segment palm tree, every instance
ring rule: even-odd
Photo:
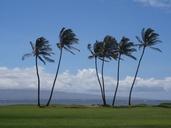
[[[141,34],[141,38],[137,36],[138,37],[136,37],[138,41],[141,44],[138,44],[139,48],[142,48],[142,53],[139,60],[135,75],[133,81],[129,94],[129,101],[128,105],[130,106],[131,105],[131,101],[132,91],[136,80],[136,76],[137,77],[140,66],[143,56],[145,52],[145,49],[149,47],[150,48],[154,50],[156,50],[160,52],[162,51],[158,48],[154,47],[153,46],[161,42],[159,39],[159,34],[155,33],[155,30],[151,29],[153,28],[149,28],[147,29],[143,28]]]
[[[101,59],[102,61],[102,54],[103,46],[103,42],[100,42],[96,41],[96,42],[93,46],[93,50],[91,44],[88,44],[88,48],[91,53],[91,54],[88,58],[90,59],[95,58],[95,66],[97,79],[100,87],[101,95],[103,103],[104,106],[106,104],[106,100],[104,96],[104,95],[103,91],[104,93],[102,86],[99,75],[98,70],[97,63],[97,59]]]
[[[116,42],[115,38],[111,37],[113,36],[111,36],[106,35],[103,41],[96,41],[96,42],[93,47],[93,50],[90,43],[89,45],[88,43],[88,48],[91,53],[91,54],[88,58],[90,59],[95,58],[95,64],[96,74],[100,88],[101,92],[102,99],[103,101],[103,105],[105,106],[107,105],[106,101],[105,90],[104,73],[104,62],[110,62],[108,61],[112,59],[112,58],[116,59],[118,55],[112,54],[112,50],[115,46],[116,48]],[[101,83],[100,79],[97,66],[97,59],[100,59],[102,62],[101,73],[102,77],[102,81]]]
[[[73,29],[67,29],[63,27],[60,32],[59,35],[59,43],[57,43],[57,46],[60,50],[60,55],[57,68],[55,77],[53,83],[49,99],[46,105],[47,106],[49,106],[50,102],[51,101],[54,89],[58,74],[60,66],[62,56],[63,50],[64,49],[69,52],[73,54],[74,56],[75,54],[72,50],[72,49],[75,50],[80,51],[80,50],[72,46],[73,45],[78,43],[78,38],[76,38],[76,34],[71,30]]]
[[[103,44],[102,61],[101,73],[102,77],[102,87],[104,96],[105,98],[105,89],[104,74],[104,66],[105,58],[109,60],[113,59],[116,60],[118,56],[116,52],[112,51],[115,50],[117,47],[117,42],[114,37],[113,37],[109,35],[108,35],[104,37]],[[104,104],[105,107],[107,104]]]
[[[38,67],[38,60],[39,60],[44,64],[46,64],[46,61],[50,62],[54,62],[54,60],[50,58],[52,54],[55,54],[52,51],[52,47],[51,49],[49,42],[43,37],[41,37],[37,39],[34,45],[31,41],[30,43],[32,50],[32,52],[30,53],[26,53],[28,54],[23,55],[22,60],[26,59],[24,58],[26,57],[33,56],[35,57],[36,71],[38,81],[37,86],[38,84],[38,104],[37,104],[40,108],[40,79]]]
[[[125,37],[122,37],[122,38],[119,44],[118,45],[117,49],[118,50],[114,50],[114,52],[116,51],[118,54],[118,60],[117,75],[117,82],[115,92],[113,98],[112,106],[114,107],[115,105],[116,97],[119,85],[120,68],[120,64],[121,56],[124,55],[130,57],[135,60],[137,59],[131,54],[136,51],[136,49],[132,47],[134,46],[133,42],[130,42],[130,39]]]

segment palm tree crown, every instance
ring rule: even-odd
[[[64,27],[63,27],[60,32],[59,37],[60,42],[58,44],[57,42],[57,47],[61,49],[62,48],[63,48],[73,54],[76,54],[71,50],[73,49],[79,51],[80,51],[80,50],[72,46],[73,44],[78,43],[79,39],[77,37],[76,39],[76,34],[71,30],[73,29],[67,29]]]
[[[88,58],[90,59],[96,57],[97,57],[101,60],[103,56],[103,42],[97,41],[96,41],[93,46],[93,49],[91,45],[92,44],[88,44],[88,47],[87,45],[89,52],[90,50],[91,54]]]
[[[118,44],[115,38],[109,35],[105,36],[105,37],[103,41],[103,53],[106,58],[110,60],[112,59],[116,60],[118,57],[117,49],[118,45]]]
[[[162,51],[158,48],[154,47],[153,46],[161,42],[159,39],[159,34],[155,33],[155,30],[151,29],[153,28],[149,28],[147,29],[143,28],[141,32],[141,40],[140,37],[136,36],[137,39],[140,44],[138,44],[139,48],[145,47],[143,48],[148,47],[150,48],[158,51],[160,52]]]
[[[52,47],[51,49],[49,42],[43,37],[41,37],[37,39],[34,45],[31,41],[30,44],[32,48],[32,53],[28,53],[23,56],[22,59],[23,60],[26,58],[24,57],[34,56],[39,58],[41,62],[43,62],[45,65],[47,60],[49,62],[54,62],[54,60],[50,58],[52,54],[54,54],[52,51]]]
[[[90,54],[89,59],[96,57],[98,57],[98,59],[102,60],[103,57],[109,60],[104,60],[106,61],[113,59],[111,58],[116,59],[117,59],[117,52],[116,50],[118,45],[117,42],[114,37],[108,35],[106,36],[105,37],[103,41],[96,41],[93,46],[93,49],[91,45],[92,44],[88,44],[88,48],[91,53],[91,56]]]
[[[131,58],[136,60],[136,58],[131,54],[137,50],[134,48],[133,49],[134,45],[133,42],[130,42],[129,38],[123,37],[122,38],[119,44],[118,45],[118,52],[119,54],[124,55],[130,57],[131,57]]]

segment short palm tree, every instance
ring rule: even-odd
[[[64,49],[69,52],[75,55],[75,53],[71,50],[75,50],[80,51],[80,50],[74,47],[73,46],[73,45],[78,43],[78,38],[76,38],[76,34],[74,33],[72,29],[67,29],[63,27],[60,32],[59,35],[59,43],[57,43],[57,46],[60,50],[60,55],[57,68],[55,77],[53,83],[51,91],[50,96],[46,105],[47,106],[49,106],[50,102],[51,101],[54,89],[58,74],[60,66],[62,56],[63,50]]]
[[[123,37],[122,38],[119,44],[118,45],[117,50],[114,49],[114,51],[115,55],[117,52],[118,56],[118,60],[117,75],[117,82],[115,92],[113,98],[112,106],[114,107],[115,105],[116,97],[119,85],[120,68],[120,64],[121,56],[124,55],[130,57],[135,60],[137,59],[131,54],[136,51],[136,49],[132,47],[134,47],[133,41],[132,43],[129,38]],[[116,53],[115,52],[116,50]]]
[[[40,108],[40,80],[38,66],[38,60],[39,60],[44,64],[46,64],[46,61],[50,62],[54,62],[54,60],[50,58],[52,54],[55,54],[52,51],[52,47],[51,49],[49,42],[43,37],[41,37],[37,39],[34,45],[31,41],[30,43],[32,50],[32,52],[30,53],[25,54],[22,58],[23,61],[26,58],[24,57],[34,56],[35,58],[36,70],[38,82],[38,104],[37,104]]]
[[[157,48],[153,46],[161,42],[159,39],[159,34],[155,33],[155,30],[151,29],[153,28],[149,28],[147,29],[143,28],[141,34],[141,38],[137,36],[138,37],[136,37],[138,41],[141,44],[138,44],[139,48],[142,48],[142,53],[140,57],[136,71],[131,88],[129,94],[129,101],[128,105],[130,106],[131,104],[131,100],[132,92],[136,79],[136,78],[138,74],[139,68],[146,48],[150,48],[154,50],[156,50],[160,52],[162,51],[158,48]]]

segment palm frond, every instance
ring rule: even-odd
[[[97,58],[100,59],[100,60],[105,62],[109,62],[109,61],[100,57]]]
[[[139,44],[138,46],[139,50],[143,47],[145,47],[145,44]]]
[[[26,57],[28,57],[32,55],[33,56],[38,57],[38,59],[42,62],[44,63],[42,64],[46,64],[45,60],[49,62],[52,62],[52,59],[50,58],[52,54],[54,54],[52,51],[51,45],[50,45],[48,40],[47,40],[43,37],[39,37],[41,38],[37,38],[35,44],[35,46],[31,41],[30,44],[32,48],[32,53],[25,54],[22,58],[23,61],[25,58]]]
[[[43,58],[47,61],[53,63],[51,62],[56,62],[54,60],[44,55],[43,54]]]
[[[23,60],[27,57],[33,56],[33,54],[31,53],[26,53],[28,54],[24,54],[22,57],[22,61]]]
[[[111,53],[111,57],[115,60],[119,59],[118,58],[118,53],[113,53],[112,55]]]
[[[144,41],[145,35],[144,36],[145,33],[145,28],[143,28],[141,32],[142,41],[143,39]]]
[[[61,49],[62,48],[61,43],[58,43],[56,44],[59,49]]]
[[[137,39],[139,43],[143,44],[143,42],[137,35],[136,38]]]
[[[92,48],[91,44],[88,44],[87,47],[88,50],[91,50]]]
[[[40,55],[53,56],[51,55],[55,53],[52,52],[40,51],[39,54]]]
[[[105,37],[103,41],[104,43],[104,47],[106,48],[110,48],[117,47],[117,42],[115,38],[109,35],[105,36]]]
[[[38,57],[39,59],[45,66],[46,64],[46,63],[43,59],[43,57],[42,59],[39,55]]]
[[[159,39],[159,34],[155,32],[155,30],[151,28],[144,29],[143,27],[142,34],[142,39],[143,43],[142,41],[143,47],[150,47],[155,45],[161,42]],[[140,40],[139,38],[138,40]]]
[[[126,49],[125,48],[124,53],[132,53],[138,51],[134,48],[129,48],[131,49]]]
[[[64,49],[74,55],[76,54],[69,49],[65,47],[63,47]]]
[[[125,55],[135,60],[137,60],[136,57],[130,54],[127,54]]]
[[[70,45],[67,45],[65,46],[69,49],[73,49],[79,52],[80,52],[80,50]]]
[[[73,29],[67,29],[63,27],[60,32],[59,37],[60,43],[57,43],[57,47],[59,48],[63,48],[71,53],[75,55],[74,51],[73,53],[71,49],[73,49],[79,51],[80,51],[80,50],[72,46],[73,44],[78,43],[79,39],[77,37],[76,39],[76,34],[71,30]]]
[[[94,54],[99,57],[99,56],[103,56],[104,52],[103,54],[104,51],[103,42],[97,41],[96,42],[93,46]]]
[[[34,51],[35,47],[34,49],[34,45],[30,40],[30,44],[33,51]]]
[[[130,41],[130,39],[126,37],[122,37],[121,41],[120,42],[118,47],[119,51],[118,50],[119,54],[127,56],[132,58],[135,59],[135,58],[132,54],[132,53],[137,51],[136,50],[134,47],[135,47],[134,43]],[[141,46],[142,43],[140,43]],[[138,45],[139,47],[139,44],[137,44]],[[138,39],[139,41],[139,38]]]
[[[87,48],[90,52],[92,55],[93,56],[94,56],[94,52],[92,50],[91,44],[89,44],[88,43]]]
[[[89,58],[87,59],[91,59],[95,57],[96,56],[91,55],[87,57]]]
[[[40,52],[41,51],[51,52],[52,50],[51,46],[50,45],[48,46],[44,47],[46,46],[40,48]]]
[[[36,45],[34,46],[38,49],[45,47],[49,47],[48,42],[49,44],[48,40],[47,40],[43,37],[38,38],[36,41]]]
[[[162,52],[159,48],[151,47],[150,48],[157,51]]]
[[[72,46],[70,46],[70,48],[75,50],[79,52],[81,51],[79,49]]]
[[[63,27],[60,32],[59,37],[59,39],[61,39],[64,31],[65,29],[65,27]]]
[[[149,28],[145,30],[144,33],[144,42],[148,42],[148,40],[149,40],[151,35],[154,36],[154,30],[150,28]]]

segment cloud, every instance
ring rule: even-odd
[[[166,8],[170,8],[171,6],[171,0],[133,0],[136,2],[143,3],[141,4],[147,5],[153,7]]]
[[[98,83],[96,78],[95,69],[82,69],[80,70],[79,70],[74,74],[68,71],[66,71],[60,74],[59,75],[56,85],[55,89],[56,91],[73,92],[84,93],[99,94],[100,91]],[[35,71],[35,67],[21,69],[23,68],[18,68],[10,69],[6,67],[0,67],[0,89],[37,89],[37,79]],[[157,79],[153,78],[145,79],[138,77],[137,80],[135,88],[135,92],[152,92],[158,94],[158,92],[162,92],[164,93],[170,91],[171,91],[171,87],[170,85],[171,81],[171,77],[167,77],[163,79]],[[44,90],[48,90],[51,88],[52,82],[54,78],[54,74],[48,73],[41,67],[39,67],[40,71],[41,81],[41,88]],[[133,79],[133,77],[129,76],[126,77],[120,81],[120,85],[119,90],[122,93],[128,93],[129,90]],[[106,88],[106,90],[108,94],[112,94],[114,90],[116,84],[116,80],[113,77],[109,76],[105,76]]]

